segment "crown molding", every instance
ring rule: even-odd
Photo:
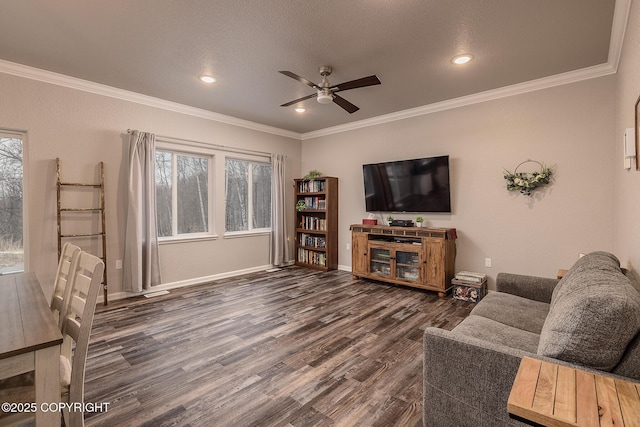
[[[603,64],[561,74],[478,93],[401,111],[346,124],[319,130],[302,134],[302,140],[306,140],[329,135],[396,121],[447,110],[526,93],[613,74],[617,71],[608,63]]]
[[[7,61],[0,60],[0,72],[52,84],[149,106],[258,131],[301,140],[306,140],[410,118],[512,96],[613,74],[617,71],[617,64],[622,46],[622,41],[616,41],[617,54],[610,54],[616,61],[582,69],[483,92],[375,117],[306,133],[299,133],[265,125],[173,102],[84,80]],[[618,37],[624,37],[624,30],[615,32]]]
[[[300,133],[261,124],[185,105],[109,86],[44,70],[39,69],[7,61],[0,59],[0,72],[38,81],[122,100],[184,114],[231,125],[299,140],[302,138]]]
[[[625,33],[626,31],[632,0],[616,0],[615,5],[609,49],[608,64],[612,65],[617,72],[623,46]]]
[[[4,73],[127,101],[214,121],[244,128],[299,140],[306,140],[349,131],[475,104],[600,77],[616,73],[620,58],[632,0],[616,0],[613,19],[608,59],[606,63],[535,80],[431,104],[358,121],[305,133],[300,133],[261,124],[173,102],[76,78],[7,61],[0,60],[0,73]]]
[[[301,134],[301,140],[306,140],[328,135],[345,132],[362,128],[433,113],[512,96],[600,77],[616,73],[618,68],[620,58],[632,0],[616,0],[613,19],[608,58],[606,63],[560,74],[466,96],[418,107],[346,124],[327,128]]]

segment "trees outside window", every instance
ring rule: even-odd
[[[271,186],[272,172],[270,164],[239,159],[227,158],[225,162],[225,177],[226,181],[225,190],[225,232],[238,232],[271,228]]]
[[[0,132],[0,273],[4,273],[24,270],[23,209],[23,142],[21,137],[12,135],[4,135]]]
[[[209,167],[212,157],[179,153],[162,150],[156,150],[156,193],[158,237],[166,237],[209,232]]]

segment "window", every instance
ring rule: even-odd
[[[271,228],[271,185],[272,173],[270,164],[238,159],[227,158],[225,163],[226,191],[226,215],[225,228],[226,232],[237,232]]]
[[[23,217],[23,144],[21,135],[5,133],[0,132],[0,274],[23,271],[25,260],[24,254]]]
[[[209,233],[210,216],[209,199],[210,176],[209,172],[212,156],[194,155],[162,150],[156,150],[156,196],[158,237],[165,237]]]

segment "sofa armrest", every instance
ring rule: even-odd
[[[424,332],[424,395],[423,420],[424,426],[452,427],[477,426],[523,426],[526,425],[509,417],[507,409],[507,400],[521,360],[523,356],[537,357],[534,354],[495,344],[447,330],[429,327]]]
[[[429,326],[424,332],[423,339],[424,348],[423,381],[423,425],[442,427],[471,427],[484,426],[499,427],[528,425],[509,415],[507,403],[522,358],[526,356],[555,364],[583,370],[616,380],[635,381],[627,377],[584,367],[571,363],[500,345],[458,333],[454,330],[450,331]]]
[[[542,302],[550,303],[553,291],[559,281],[558,279],[507,273],[499,273],[496,279],[496,287],[497,291],[507,293]]]
[[[493,343],[458,333],[433,327],[426,327],[423,337],[424,351],[423,374],[423,425],[442,427],[471,427],[484,426],[499,427],[528,425],[509,415],[507,408],[508,398],[522,358],[526,356],[544,361],[601,375],[616,380],[635,381],[627,377],[580,366],[568,362],[562,361]]]

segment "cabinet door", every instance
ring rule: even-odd
[[[392,253],[390,249],[383,248],[377,247],[370,247],[369,261],[369,269],[370,273],[386,277],[391,277],[392,269],[391,267]]]
[[[395,276],[397,279],[415,282],[420,282],[420,253],[417,251],[413,251],[395,250]]]
[[[425,241],[424,245],[425,259],[425,281],[427,285],[437,287],[443,290],[448,288],[445,283],[444,258],[443,243],[443,239],[430,239]]]
[[[368,270],[367,267],[368,264],[367,259],[368,241],[367,234],[354,232],[352,235],[352,274],[355,275],[366,274]]]

